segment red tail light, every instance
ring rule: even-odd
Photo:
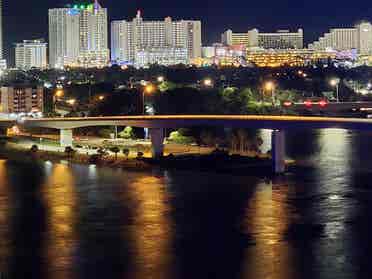
[[[307,99],[304,103],[305,106],[307,107],[311,107],[312,105],[312,101],[308,100]]]
[[[319,103],[320,108],[321,107],[323,107],[327,106],[327,101],[323,100],[322,99]]]

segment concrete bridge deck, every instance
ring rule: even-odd
[[[82,127],[97,126],[128,126],[148,128],[176,128],[196,126],[216,126],[233,127],[252,128],[280,130],[293,129],[312,129],[339,128],[353,130],[372,130],[372,119],[317,117],[291,116],[273,116],[251,115],[159,115],[155,116],[118,116],[96,117],[55,118],[36,119],[30,118],[26,118],[21,124],[27,127],[41,127],[57,129],[73,129]]]

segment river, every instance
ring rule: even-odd
[[[135,172],[81,165],[55,164],[46,162],[41,165],[0,161],[0,278],[122,278],[155,279],[186,278],[263,278],[267,279],[310,278],[370,278],[372,251],[372,133],[330,129],[319,131],[287,132],[287,156],[297,160],[302,165],[281,177],[272,179],[208,172],[171,171]]]

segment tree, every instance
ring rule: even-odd
[[[68,146],[66,148],[65,146],[65,151],[64,151],[67,155],[68,158],[72,158],[72,157],[76,151],[72,148],[73,147]]]
[[[106,150],[104,148],[100,147],[97,151],[97,154],[101,157],[108,155],[107,154]]]
[[[122,151],[125,156],[126,156],[127,159],[127,161],[130,153],[130,150],[128,148],[124,148]]]
[[[178,131],[174,131],[170,133],[170,135],[168,139],[169,141],[180,144],[189,144],[195,141],[195,139],[191,136],[185,135],[189,133],[184,132],[187,130],[185,129],[179,129]]]
[[[36,153],[40,150],[39,149],[37,145],[32,145],[30,149],[30,150],[32,153]]]
[[[119,137],[126,139],[131,139],[135,138],[135,136],[134,129],[132,127],[128,126],[124,128],[124,130],[119,133]]]
[[[117,160],[117,156],[120,151],[119,147],[115,146],[113,148],[112,146],[109,150],[114,153],[115,153],[115,160]]]

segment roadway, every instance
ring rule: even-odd
[[[313,129],[336,128],[355,130],[372,130],[372,119],[348,118],[322,117],[288,116],[238,115],[159,115],[155,116],[119,116],[97,117],[54,118],[38,119],[24,119],[20,124],[26,127],[39,127],[57,129],[63,130],[94,126],[128,126],[148,128],[176,128],[198,126],[216,126],[280,130],[295,129]]]

